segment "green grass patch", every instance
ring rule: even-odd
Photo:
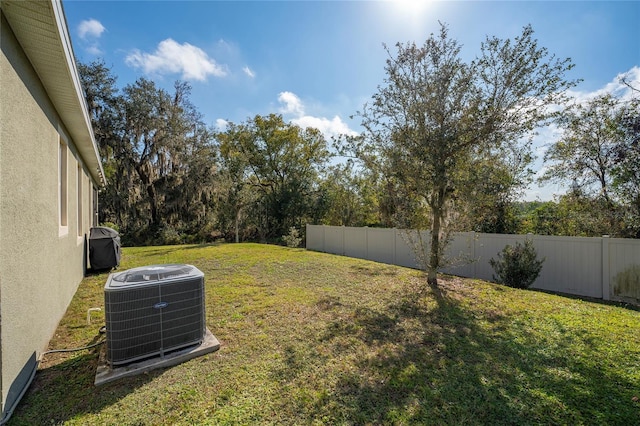
[[[203,271],[206,278],[207,326],[221,342],[220,350],[173,367],[99,386],[93,387],[99,349],[45,356],[32,386],[11,419],[10,425],[56,424],[99,425],[350,424],[640,424],[640,311],[532,291],[513,289],[476,280],[442,277],[439,288],[431,289],[420,271],[298,249],[252,244],[125,248],[121,269],[160,263],[191,263]],[[98,329],[104,323],[104,312],[93,313],[93,324],[86,325],[86,309],[103,306],[103,289],[108,274],[85,278],[49,346],[53,348],[85,346],[99,339]]]

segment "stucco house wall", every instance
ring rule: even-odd
[[[58,83],[78,78],[70,45],[61,6],[57,0],[43,2],[1,1],[0,15],[0,208],[0,422],[8,416],[35,374],[38,358],[47,345],[86,271],[86,247],[89,230],[93,223],[95,190],[101,185],[102,174],[84,100],[76,82]],[[39,40],[21,38],[22,34],[32,35],[28,18],[22,21],[20,8],[36,8],[36,19],[46,21],[44,31],[55,31],[47,42],[58,44],[58,52],[48,46],[38,49]],[[78,92],[63,100],[56,92],[62,90]],[[72,122],[75,108],[84,118]],[[61,69],[61,75],[52,80],[51,73]],[[69,100],[80,99],[75,106]]]

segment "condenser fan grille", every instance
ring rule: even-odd
[[[131,269],[115,275],[113,277],[114,281],[122,283],[138,283],[150,281],[162,281],[180,277],[189,276],[193,271],[195,267],[190,265],[178,264],[167,264],[165,265],[154,265],[136,268]]]

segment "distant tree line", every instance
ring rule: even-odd
[[[395,52],[388,48],[387,78],[360,113],[364,130],[359,136],[341,138],[332,145],[318,130],[288,123],[279,115],[254,116],[241,123],[229,123],[223,131],[207,125],[190,99],[190,84],[178,81],[169,92],[144,77],[120,89],[111,70],[101,61],[78,65],[108,183],[100,194],[99,221],[117,227],[126,245],[208,242],[217,240],[279,242],[294,228],[302,232],[306,223],[429,229],[439,237],[423,244],[426,269],[442,264],[441,254],[450,232],[468,230],[493,233],[531,233],[551,235],[603,235],[640,238],[640,111],[638,99],[622,100],[606,94],[583,104],[571,104],[564,93],[577,82],[564,80],[563,74],[572,67],[569,60],[559,60],[537,45],[529,26],[514,40],[487,39],[481,46],[481,55],[470,63],[460,60],[460,45],[450,37],[444,24],[439,34],[431,36],[423,45],[397,44]],[[530,135],[536,127],[555,121],[563,132],[547,152],[544,180],[569,184],[572,189],[554,201],[526,203],[516,201],[533,179]]]

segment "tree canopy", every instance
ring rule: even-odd
[[[442,24],[438,34],[432,34],[423,44],[399,43],[388,51],[384,81],[358,114],[363,130],[358,136],[343,136],[340,153],[352,157],[346,162],[331,151],[321,131],[286,122],[280,114],[257,115],[239,123],[229,122],[223,131],[207,125],[191,99],[191,86],[178,80],[169,90],[144,77],[122,87],[105,63],[78,64],[107,181],[100,193],[99,221],[117,227],[125,244],[167,244],[216,240],[282,242],[298,241],[306,223],[352,226],[380,226],[431,231],[429,241],[421,241],[422,233],[406,232],[431,284],[437,284],[436,271],[450,260],[443,257],[450,232],[463,231],[591,236],[605,234],[640,238],[640,100],[604,95],[581,105],[567,102],[566,90],[577,83],[564,77],[572,67],[570,59],[559,59],[537,44],[529,25],[514,40],[486,37],[475,60],[463,60],[462,47]],[[537,129],[555,120],[563,132],[546,153],[547,179],[570,184],[572,189],[552,202],[518,203],[519,194],[533,180],[531,140]]]
[[[633,234],[636,227],[633,219],[640,211],[637,207],[640,194],[640,181],[638,171],[640,133],[638,123],[640,112],[638,99],[626,100],[618,99],[609,94],[602,94],[583,104],[569,105],[563,112],[558,121],[562,130],[561,137],[551,145],[545,155],[545,161],[548,165],[546,172],[541,179],[545,181],[553,181],[572,185],[572,195],[593,200],[591,215],[598,217],[607,224],[602,229],[602,233],[618,236]],[[624,215],[630,216],[625,220]]]
[[[265,117],[259,116],[240,124],[229,123],[226,130],[217,135],[224,164],[228,166],[229,176],[233,178],[228,182],[232,187],[229,207],[235,212],[236,220],[239,220],[240,210],[249,208],[248,213],[260,239],[266,241],[286,234],[291,227],[301,227],[305,219],[313,218],[315,209],[314,203],[319,189],[318,184],[319,175],[328,160],[329,154],[324,136],[316,129],[311,128],[303,129],[296,125],[284,122],[282,116],[273,114]],[[240,196],[242,188],[251,188],[253,203],[247,203],[247,196]]]
[[[386,77],[368,105],[359,113],[365,131],[362,138],[352,139],[352,149],[365,166],[402,183],[402,187],[411,197],[428,206],[431,236],[428,256],[417,256],[426,259],[429,283],[437,284],[436,271],[444,264],[443,253],[457,210],[455,205],[471,177],[466,171],[486,159],[504,158],[504,152],[517,162],[493,169],[501,173],[509,169],[505,184],[508,191],[518,186],[519,180],[531,158],[522,139],[553,116],[549,107],[563,100],[564,92],[575,83],[564,79],[564,73],[572,67],[569,59],[559,60],[538,46],[531,27],[525,27],[521,35],[510,41],[489,37],[482,43],[480,56],[471,62],[463,62],[460,43],[450,37],[446,25],[441,25],[440,33],[429,37],[422,46],[411,43],[397,43],[395,53],[387,47]],[[417,250],[426,250],[420,240]]]
[[[113,223],[131,242],[142,243],[159,240],[178,241],[180,234],[196,234],[209,222],[207,207],[213,195],[213,181],[216,164],[216,152],[212,132],[207,129],[200,114],[189,99],[191,89],[187,83],[177,81],[172,94],[160,88],[152,81],[142,78],[120,90],[116,88],[116,79],[101,61],[87,65],[80,64],[79,69],[84,86],[93,124],[108,183],[101,196],[100,221]]]

